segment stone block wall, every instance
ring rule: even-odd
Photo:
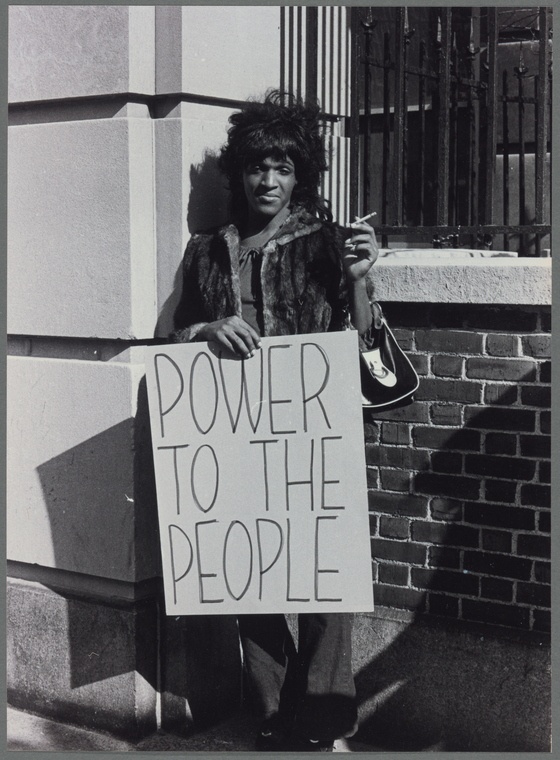
[[[8,615],[9,625],[8,688],[12,705],[137,738],[170,722],[184,730],[238,706],[241,680],[237,633],[230,620],[174,625],[162,614],[158,531],[143,362],[144,344],[169,333],[180,288],[179,267],[191,232],[224,221],[228,210],[213,154],[225,140],[228,117],[236,103],[280,84],[279,7],[13,6],[9,9],[8,310]],[[200,669],[210,641],[217,667],[209,674]]]
[[[550,309],[546,307],[494,307],[482,305],[386,303],[387,318],[421,378],[414,404],[367,419],[366,438],[372,553],[375,570],[375,598],[378,605],[468,621],[477,621],[526,630],[550,631],[550,546],[551,414]]]

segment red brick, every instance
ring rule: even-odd
[[[539,479],[541,483],[551,483],[551,462],[539,462]]]
[[[413,521],[411,533],[413,540],[420,543],[424,543],[441,544],[464,547],[478,547],[479,540],[478,535],[478,530],[474,528],[444,523],[433,523],[422,521]]]
[[[401,422],[424,423],[429,421],[429,410],[427,405],[418,401],[403,407],[394,409],[383,412],[375,412],[374,417],[381,420],[387,420],[393,422]]]
[[[517,495],[517,483],[506,481],[485,479],[485,501],[490,502],[498,502],[512,504],[516,503]]]
[[[541,607],[550,607],[551,603],[551,587],[548,585],[542,585],[530,583],[518,583],[517,588],[517,602],[525,604],[529,604]]]
[[[529,609],[509,605],[465,599],[462,605],[462,615],[464,619],[469,620],[482,622],[488,624],[492,624],[529,629],[530,625],[530,616]]]
[[[457,378],[461,377],[464,361],[463,357],[460,357],[448,355],[437,355],[432,358],[432,372],[439,377],[453,377]]]
[[[546,332],[550,332],[552,327],[551,322],[551,318],[552,316],[551,311],[551,307],[547,307],[547,309],[542,311],[541,316],[541,331]]]
[[[487,454],[496,454],[515,455],[517,450],[517,436],[512,434],[500,433],[487,433],[485,440],[485,450]],[[525,454],[522,450],[522,454],[525,455]]]
[[[376,423],[368,422],[364,422],[364,436],[366,444],[373,444],[378,442],[379,438],[379,427]]]
[[[523,405],[544,408],[549,408],[551,405],[551,387],[523,386],[521,389],[521,401]]]
[[[393,332],[396,339],[399,345],[403,351],[411,351],[413,348],[414,332],[409,329],[397,328],[393,328]]]
[[[551,362],[547,361],[540,364],[540,369],[539,378],[540,382],[545,383],[551,383]]]
[[[370,513],[368,516],[369,518],[369,524],[370,536],[375,536],[377,532],[378,518],[378,516]]]
[[[527,484],[523,484],[521,487],[521,505],[530,505],[540,507],[550,507],[551,499],[551,489],[549,485]]]
[[[368,494],[369,511],[387,513],[395,515],[411,516],[416,517],[425,517],[427,514],[427,498],[400,493],[388,493],[381,491],[370,492]]]
[[[551,440],[549,436],[530,435],[532,436],[520,436],[521,450],[521,454],[524,456],[543,458],[550,458],[551,454]]]
[[[416,345],[418,350],[433,353],[474,354],[482,353],[483,345],[483,335],[469,331],[431,329],[426,331],[420,329],[416,331]]]
[[[478,383],[473,383],[468,381],[456,380],[433,379],[425,378],[421,383],[419,389],[416,393],[415,397],[419,400],[447,401],[461,403],[475,403],[480,402],[482,395],[482,385]]]
[[[385,540],[383,539],[371,539],[371,549],[373,558],[379,560],[386,560],[424,566],[426,559],[426,547],[422,545],[409,542]]]
[[[368,467],[366,469],[366,476],[367,484],[368,488],[373,488],[377,489],[379,487],[378,478],[378,471],[376,468]]]
[[[394,467],[411,470],[423,470],[428,468],[430,463],[428,451],[422,450],[417,450],[409,447],[393,446],[380,446],[380,465],[385,466]]]
[[[415,476],[414,483],[414,490],[421,493],[454,497],[458,497],[475,500],[479,498],[480,488],[480,481],[477,479],[458,476],[434,474],[432,473],[419,473]]]
[[[431,515],[433,520],[454,521],[459,521],[462,519],[463,503],[459,501],[455,501],[450,499],[434,498],[431,503]]]
[[[482,552],[466,551],[464,557],[464,566],[465,570],[477,573],[494,576],[522,580],[529,580],[531,573],[531,561],[527,559],[496,554],[491,554]]]
[[[518,536],[517,549],[517,554],[521,556],[526,556],[544,558],[550,558],[551,552],[551,539],[547,536],[543,536],[522,534]]]
[[[481,597],[489,599],[493,599],[504,602],[511,602],[513,599],[513,590],[514,586],[513,582],[500,579],[483,577],[481,580]]]
[[[365,454],[366,464],[369,466],[375,466],[379,464],[380,456],[379,449],[379,445],[375,444],[366,444],[365,449]]]
[[[429,364],[428,357],[423,354],[414,354],[410,353],[408,357],[412,365],[416,371],[419,376],[424,376],[429,374]]]
[[[480,434],[474,431],[461,429],[460,430],[425,427],[414,427],[412,433],[413,439],[416,446],[420,448],[437,449],[435,450],[446,449],[464,451],[480,451],[481,439]]]
[[[533,617],[534,621],[533,626],[533,630],[538,631],[550,633],[551,631],[551,615],[550,611],[534,610],[533,613]]]
[[[399,470],[394,470],[382,469],[380,472],[381,484],[382,488],[391,491],[398,491],[409,492],[410,488],[410,472]]]
[[[551,514],[548,510],[547,512],[542,512],[538,513],[538,531],[545,533],[551,533]]]
[[[408,580],[409,568],[404,565],[395,565],[380,563],[378,565],[378,579],[379,583],[402,586],[408,586]]]
[[[522,409],[501,409],[478,407],[467,407],[465,410],[465,425],[470,428],[477,428],[483,430],[509,431],[524,432],[535,432],[536,419],[534,411]]]
[[[456,598],[443,595],[429,593],[428,598],[430,614],[443,616],[457,618],[459,613],[459,600]]]
[[[536,468],[536,464],[533,460],[501,456],[475,455],[467,454],[465,457],[465,473],[474,474],[497,478],[519,480],[532,480],[535,474]]]
[[[544,434],[551,434],[551,412],[540,412],[540,432]]]
[[[410,429],[409,425],[396,423],[390,423],[386,422],[382,425],[381,441],[387,444],[410,445]]]
[[[514,405],[518,402],[519,390],[517,385],[495,384],[488,384],[484,390],[484,403],[490,405],[509,406]]]
[[[457,404],[432,404],[430,410],[430,416],[433,424],[439,425],[460,426],[462,419],[462,406]]]
[[[534,361],[519,359],[501,359],[486,357],[472,357],[467,359],[466,372],[467,378],[507,381],[534,381],[536,378],[536,364]]]
[[[413,586],[419,588],[443,591],[459,594],[473,595],[478,595],[478,590],[479,582],[477,577],[461,572],[455,572],[448,570],[428,570],[421,568],[412,568],[411,573],[411,578]]]
[[[380,536],[387,538],[391,538],[399,540],[405,540],[409,538],[410,528],[410,521],[403,518],[393,518],[381,515],[379,523],[379,530]]]
[[[512,549],[512,534],[505,531],[489,530],[482,530],[482,549],[493,552],[511,553]]]
[[[551,354],[551,334],[542,334],[540,335],[535,335],[525,336],[522,338],[523,352],[525,355],[539,358],[550,358]]]
[[[534,573],[535,579],[538,583],[551,584],[551,566],[550,562],[535,561],[534,566]]]
[[[463,455],[458,453],[436,452],[431,453],[431,468],[433,472],[456,474],[460,474],[462,471],[462,465]]]
[[[429,567],[453,569],[460,569],[461,555],[460,550],[454,548],[450,548],[446,546],[435,546],[429,547],[428,554],[428,563]]]
[[[425,606],[425,593],[406,588],[391,586],[385,586],[377,584],[374,587],[374,596],[375,604],[380,606],[422,612]]]
[[[466,503],[464,509],[465,513],[464,522],[475,525],[504,528],[514,530],[532,530],[534,527],[535,516],[534,511],[517,507],[506,507],[499,505],[492,505],[470,504]]]
[[[486,349],[488,354],[493,356],[508,357],[514,357],[519,355],[519,338],[517,335],[507,334],[488,334],[486,342]]]

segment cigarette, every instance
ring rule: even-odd
[[[363,222],[372,217],[376,215],[376,212],[374,211],[363,217],[355,220],[356,221],[352,222],[350,226]]]

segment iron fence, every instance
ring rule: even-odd
[[[351,100],[350,113],[346,118],[346,133],[350,140],[350,214],[360,216],[377,209],[382,245],[391,241],[418,242],[435,247],[456,247],[517,249],[520,255],[543,255],[550,239],[551,33],[551,8],[359,8],[350,9]],[[308,41],[314,36],[310,27]]]

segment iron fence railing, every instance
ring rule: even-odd
[[[551,37],[552,9],[430,8],[351,8],[351,103],[346,132],[350,139],[350,214],[362,215],[377,209],[383,246],[391,239],[406,242],[418,241],[437,247],[516,248],[520,255],[542,255],[550,231]]]

